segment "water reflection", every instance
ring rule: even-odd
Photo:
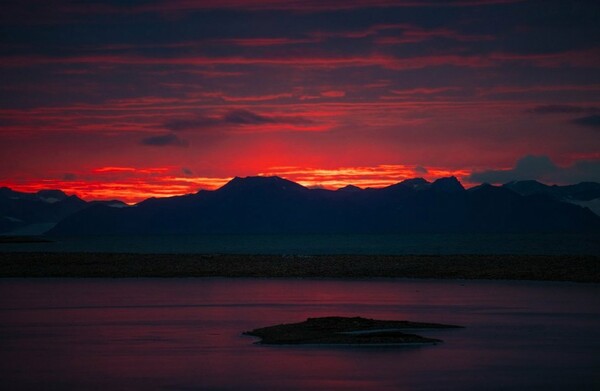
[[[359,390],[412,389],[592,389],[600,385],[597,362],[600,345],[600,287],[592,284],[551,283],[381,280],[364,281],[227,279],[184,279],[20,280],[0,281],[0,376],[11,389],[113,389],[126,388],[180,390],[195,389],[354,389]],[[394,348],[386,347],[337,348],[299,347],[270,347],[254,345],[254,338],[239,335],[243,331],[272,324],[301,321],[308,317],[329,315],[354,316],[460,324],[468,327],[463,330],[431,330],[420,334],[444,339],[445,343],[435,346]]]

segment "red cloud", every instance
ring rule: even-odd
[[[397,57],[381,54],[375,54],[368,56],[270,56],[253,57],[235,56],[214,57],[202,56],[172,57],[148,57],[128,55],[110,55],[55,57],[35,56],[25,57],[21,56],[5,57],[0,65],[4,67],[23,67],[46,64],[89,64],[96,65],[101,64],[151,66],[159,65],[174,66],[204,66],[208,67],[226,65],[285,66],[295,68],[322,68],[361,67],[377,66],[394,70],[407,70],[449,65],[460,67],[475,68],[482,68],[491,67],[518,62],[538,67],[552,68],[559,67],[594,67],[600,63],[600,49],[541,54],[519,54],[500,52],[478,55],[441,54],[434,55],[405,57]]]
[[[345,91],[335,90],[327,90],[329,91],[325,91],[321,92],[321,95],[327,97],[334,98],[339,97],[343,97],[347,94],[346,93]]]

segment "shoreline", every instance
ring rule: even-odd
[[[52,253],[30,252],[15,253],[3,252],[0,256],[0,278],[37,278],[70,277],[88,278],[175,277],[245,277],[268,278],[339,278],[356,279],[379,278],[415,278],[491,280],[565,281],[593,283],[600,283],[600,256],[592,255],[316,255],[312,256],[302,255],[174,254],[88,253]]]

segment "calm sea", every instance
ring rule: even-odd
[[[244,279],[0,279],[0,377],[3,389],[94,390],[146,389],[169,390],[589,390],[600,389],[600,284],[482,281],[391,280],[348,281],[336,280]],[[465,329],[428,331],[420,334],[443,339],[443,344],[415,347],[268,347],[254,344],[255,339],[240,335],[243,331],[263,326],[328,315],[363,316],[384,319],[403,319],[464,325]]]

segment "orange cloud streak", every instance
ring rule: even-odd
[[[274,175],[280,176],[296,182],[308,187],[323,187],[329,189],[335,189],[343,187],[350,184],[363,188],[370,187],[374,188],[387,186],[395,184],[403,180],[418,177],[423,177],[429,180],[434,180],[441,177],[455,176],[460,180],[465,178],[470,174],[470,170],[448,170],[437,168],[429,168],[425,173],[416,166],[400,165],[379,165],[371,167],[344,167],[332,169],[326,169],[291,167],[273,167],[267,171],[260,173],[259,175],[269,176]]]

